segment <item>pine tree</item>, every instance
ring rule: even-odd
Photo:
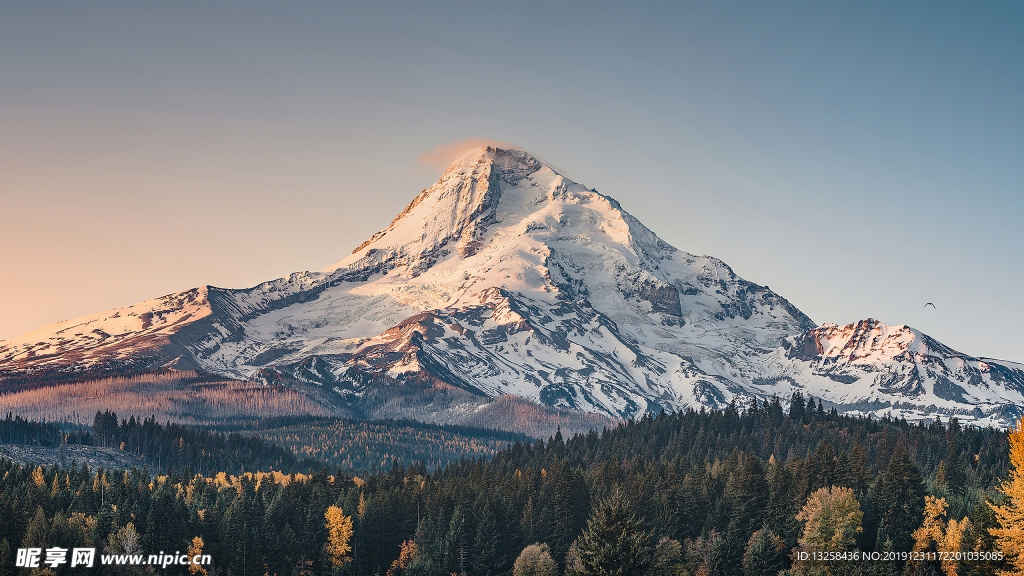
[[[803,421],[806,410],[806,405],[804,397],[802,393],[796,390],[791,398],[789,417],[799,423]]]
[[[775,575],[784,565],[786,545],[784,541],[765,526],[753,533],[748,542],[742,560],[743,575],[750,576]]]
[[[465,574],[465,555],[467,551],[467,529],[465,515],[460,508],[456,507],[452,514],[443,543],[445,573],[456,573],[461,575]]]
[[[801,504],[802,498],[797,493],[798,489],[793,472],[788,466],[778,463],[773,456],[769,458],[767,477],[769,492],[764,515],[765,522],[772,532],[786,540],[792,542],[796,540],[798,527],[795,517]]]
[[[147,549],[155,552],[180,550],[187,541],[185,521],[187,516],[187,512],[179,508],[180,501],[177,497],[177,486],[168,486],[168,482],[163,482],[153,493],[147,517],[144,544]]]
[[[943,461],[943,483],[951,495],[962,495],[965,489],[963,472],[961,467],[960,458],[962,450],[962,430],[956,417],[952,417],[949,423],[946,434],[946,452]]]
[[[485,500],[481,505],[478,513],[477,528],[471,549],[471,573],[477,576],[490,576],[506,571],[506,560],[503,553],[505,548],[500,527],[500,520],[497,516],[494,505]]]
[[[48,544],[47,536],[49,531],[49,525],[42,507],[38,506],[34,515],[29,523],[22,541],[22,548],[29,548],[34,547],[41,548],[45,548]]]
[[[924,488],[918,468],[910,459],[903,447],[899,446],[896,453],[891,459],[885,472],[879,480],[876,496],[879,523],[875,549],[880,549],[887,539],[891,540],[895,550],[910,550],[913,543],[911,534],[918,526],[924,510]]]
[[[652,565],[649,572],[649,576],[676,576],[683,571],[683,548],[679,541],[666,537],[662,537],[654,547],[652,559]]]
[[[552,506],[552,520],[553,528],[549,540],[554,558],[564,557],[571,543],[585,526],[589,512],[590,498],[588,486],[582,475],[577,470],[570,470],[560,464],[553,474],[554,492]]]
[[[745,456],[727,482],[725,494],[728,501],[730,511],[723,552],[726,566],[738,568],[741,564],[746,546],[751,535],[762,524],[761,520],[769,490],[761,460],[752,454]]]
[[[588,521],[586,528],[574,545],[574,549],[578,576],[644,576],[651,565],[651,554],[652,536],[644,530],[640,521],[631,511],[621,490],[617,489],[600,504]]]
[[[12,576],[15,571],[11,547],[6,537],[4,537],[0,542],[0,576]],[[546,576],[555,576],[553,575],[543,575]]]

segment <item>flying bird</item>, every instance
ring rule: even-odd
[[[931,302],[927,302],[924,306],[924,307],[931,306],[934,308],[936,308],[934,304]]]

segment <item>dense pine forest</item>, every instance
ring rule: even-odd
[[[304,417],[283,417],[261,420],[255,425],[240,428],[241,433],[255,436],[291,450],[298,455],[324,463],[332,470],[337,469],[358,474],[378,468],[388,468],[393,461],[408,462],[423,462],[429,470],[434,470],[461,459],[477,456],[493,456],[517,439],[526,440],[527,436],[515,433],[462,426],[430,424],[408,420],[385,420],[363,421],[347,419]],[[226,426],[218,430],[229,430]]]
[[[203,474],[215,475],[219,472],[238,474],[247,470],[308,471],[322,468],[321,462],[308,458],[298,459],[293,452],[260,439],[235,432],[227,433],[198,429],[174,423],[160,424],[152,417],[137,421],[134,417],[119,421],[115,412],[96,412],[91,430],[73,428],[69,430],[54,423],[42,423],[29,421],[9,413],[0,422],[0,442],[11,444],[23,444],[58,448],[69,445],[99,446],[113,448],[144,459],[158,469],[167,470],[182,469]],[[63,457],[64,464],[69,464],[68,457]]]
[[[364,421],[310,416],[292,416],[256,419],[236,419],[234,423],[202,428],[171,423],[159,424],[154,416],[139,420],[133,417],[119,419],[116,413],[106,410],[95,414],[91,429],[66,423],[34,422],[9,413],[0,423],[0,446],[13,444],[50,448],[61,457],[48,459],[68,464],[78,451],[72,448],[61,456],[60,446],[92,446],[113,448],[125,456],[136,456],[156,470],[184,468],[203,474],[229,473],[238,474],[248,470],[270,470],[305,473],[325,467],[351,473],[359,473],[387,467],[394,461],[424,462],[431,471],[460,459],[476,456],[492,456],[516,439],[525,440],[527,436],[510,432],[459,426],[429,424],[407,420]]]
[[[235,575],[337,574],[394,576],[654,574],[658,575],[887,574],[993,574],[1004,565],[986,553],[998,550],[996,515],[986,501],[1000,502],[999,479],[1009,474],[1010,436],[1004,431],[960,426],[956,420],[923,424],[842,416],[796,394],[787,414],[777,400],[718,411],[684,412],[645,417],[602,432],[533,442],[518,440],[489,458],[471,458],[431,471],[424,463],[394,464],[387,470],[354,476],[322,470],[311,474],[216,474],[186,462],[155,478],[139,471],[90,470],[84,466],[43,468],[0,462],[0,576],[14,572],[13,551],[22,547],[95,546],[98,550],[158,553],[200,549],[214,560],[205,573]],[[109,435],[101,413],[91,434],[102,442],[125,442],[126,449],[141,442]],[[89,569],[97,573],[144,569],[108,566]],[[853,560],[853,552],[881,554],[874,561]],[[35,572],[89,572],[61,566]],[[915,550],[932,556],[907,560],[905,554]],[[166,571],[185,574],[186,566],[171,566]],[[801,560],[811,553],[828,561]],[[955,556],[970,551],[980,560]]]

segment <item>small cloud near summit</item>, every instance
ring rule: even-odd
[[[521,147],[510,143],[493,140],[476,138],[467,138],[450,143],[442,144],[419,156],[416,160],[421,164],[427,165],[439,172],[443,172],[454,162],[459,159],[471,150],[485,146],[526,151]]]

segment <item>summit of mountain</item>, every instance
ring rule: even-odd
[[[692,255],[666,243],[612,199],[569,179],[522,150],[481,147],[454,162],[435,184],[419,193],[393,221],[339,261],[318,272],[300,272],[247,289],[200,288],[50,326],[0,344],[0,375],[125,365],[136,369],[175,367],[264,382],[295,382],[318,387],[349,408],[355,406],[375,415],[440,420],[480,408],[474,399],[514,396],[554,409],[594,412],[618,419],[658,410],[724,406],[734,399],[778,395],[785,400],[798,389],[852,411],[894,411],[912,416],[958,414],[981,421],[1001,421],[1020,403],[1024,370],[992,362],[1002,379],[971,373],[961,393],[949,392],[937,404],[934,391],[910,384],[921,365],[913,354],[886,355],[908,337],[896,334],[872,356],[841,356],[845,346],[871,352],[861,329],[844,340],[839,326],[818,326],[782,296],[742,278],[716,257]],[[964,357],[936,344],[931,348],[944,357]],[[867,386],[868,377],[890,382]],[[855,376],[858,386],[838,386]]]

